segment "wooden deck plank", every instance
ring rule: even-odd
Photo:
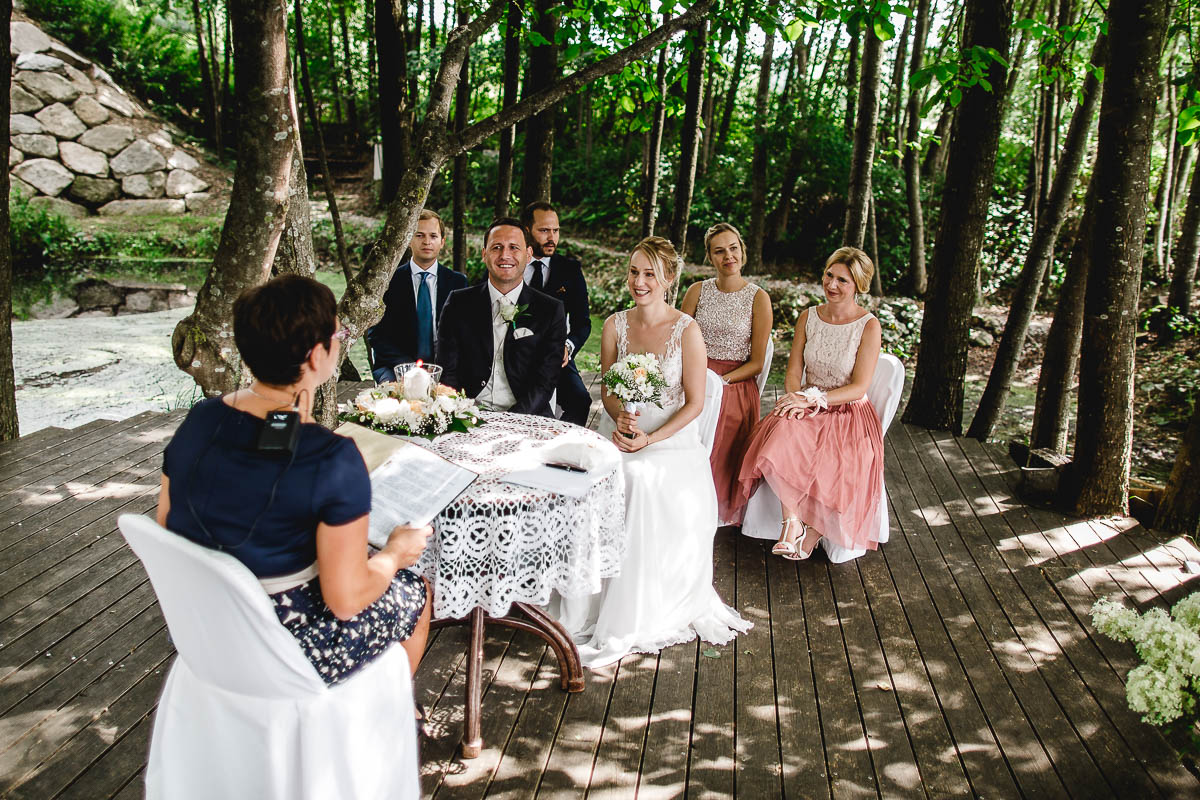
[[[43,435],[36,433],[6,444],[10,449],[0,455],[0,483],[38,465],[59,460],[74,450],[104,436],[100,431],[111,426],[113,430],[118,429],[119,423],[105,419],[98,419],[56,435],[49,432]]]
[[[860,569],[868,562],[882,561],[882,556],[875,552],[869,552],[855,562],[830,566],[830,574],[841,625],[846,652],[868,746],[877,789],[883,797],[924,797],[920,774],[901,710],[895,694],[895,688],[882,647],[881,639],[865,591]]]
[[[770,543],[733,534],[736,545],[736,607],[755,627],[735,640],[730,648],[734,659],[737,694],[734,722],[736,734],[736,792],[744,796],[764,799],[782,797],[782,769],[779,745],[777,694],[771,639],[771,614],[767,586],[767,570],[763,551]],[[733,604],[733,598],[725,598],[727,603]]]
[[[908,539],[923,551],[916,559],[934,595],[935,601],[948,621],[951,636],[999,742],[1001,754],[1012,769],[1024,793],[1041,797],[1070,797],[1043,742],[1038,736],[1036,722],[1028,716],[1040,714],[1044,709],[1022,704],[1021,695],[1028,686],[1027,676],[1005,673],[1005,666],[1016,667],[1019,659],[1004,661],[1007,653],[1005,646],[993,648],[992,642],[1009,643],[1016,638],[962,543],[956,525],[966,523],[966,518],[957,518],[942,503],[934,478],[943,478],[930,456],[931,442],[916,440],[924,431],[909,431],[908,426],[897,426],[891,430],[902,456],[925,468],[906,470],[909,485],[928,522],[932,540]]]
[[[653,697],[646,734],[648,744],[639,767],[638,796],[641,800],[658,800],[681,797],[685,792],[687,784],[688,753],[690,748],[697,669],[701,642],[693,642],[669,648],[657,656]]]
[[[889,675],[919,774],[919,792],[933,796],[927,787],[937,787],[937,793],[946,796],[966,796],[970,794],[970,786],[945,720],[934,685],[907,619],[905,609],[883,554],[879,552],[877,557],[860,560],[859,573],[872,614]],[[903,536],[893,510],[891,529],[893,536]],[[921,796],[907,787],[900,787],[915,796]]]
[[[735,640],[732,645],[720,648],[701,643],[697,671],[686,794],[687,798],[727,798],[735,795],[735,732],[731,723],[735,713],[735,658],[733,651],[739,643]],[[721,529],[714,540],[714,584],[721,598],[728,604],[736,607],[736,583],[734,573],[736,566],[735,544],[727,529]]]
[[[1168,795],[1195,787],[1195,782],[1173,755],[1170,746],[1140,721],[1137,714],[1128,708],[1121,674],[1103,653],[1105,645],[1122,648],[1129,663],[1132,650],[1094,632],[1086,619],[1087,611],[1097,597],[1082,578],[1054,581],[1041,564],[1036,571],[1031,568],[1018,572],[1032,608],[1046,621],[1059,646],[1076,673],[1078,681],[1066,676],[1069,683],[1062,694],[1073,706],[1086,696],[1092,697],[1104,715],[1095,715],[1085,706],[1090,745],[1098,738],[1105,742],[1108,753],[1097,760],[1119,794],[1132,793],[1136,796],[1150,796],[1161,791]],[[999,510],[1006,488],[999,470],[989,459],[987,451],[972,439],[960,439],[956,443],[963,456],[962,467],[971,469],[980,480],[992,507]],[[1004,514],[1005,523],[1032,524],[1031,516]],[[1053,674],[1063,662],[1054,659],[1049,665],[1041,664],[1039,668]],[[1125,768],[1132,762],[1141,768]],[[1001,515],[988,515],[991,520]],[[1087,635],[1079,636],[1081,628]]]
[[[658,661],[656,656],[633,654],[624,658],[619,662],[605,721],[601,728],[595,763],[585,796],[599,800],[619,800],[633,796],[637,790],[639,772],[646,744],[647,724],[650,712]]]
[[[902,461],[895,445],[896,435],[889,431],[885,453],[885,472],[888,492],[902,512],[896,514],[902,536],[895,536],[881,549],[904,606],[917,646],[936,691],[938,701],[973,793],[979,796],[1009,797],[1019,795],[1013,775],[1004,759],[999,758],[1000,746],[974,687],[968,667],[955,648],[946,617],[936,605],[934,591],[926,581],[917,563],[924,559],[945,569],[939,555],[931,549],[932,540],[929,522],[911,491],[901,464],[912,465],[911,461]],[[959,603],[950,614],[960,614],[966,609]]]
[[[774,665],[783,793],[785,797],[817,800],[831,796],[817,700],[816,676],[809,641],[809,622],[804,604],[797,563],[777,557],[769,557],[767,565],[772,655]]]
[[[1014,494],[1015,467],[993,447],[898,425],[887,437],[885,469],[893,525],[891,542],[851,564],[831,566],[819,558],[798,565],[765,554],[770,544],[719,531],[714,544],[714,582],[722,598],[757,625],[725,648],[693,642],[585,674],[587,689],[576,696],[561,692],[554,656],[537,638],[490,628],[485,646],[484,755],[467,763],[455,758],[461,731],[466,629],[458,626],[434,632],[414,686],[429,708],[433,737],[421,740],[425,796],[466,797],[759,797],[1198,796],[1200,781],[1177,764],[1162,738],[1127,708],[1121,678],[1133,663],[1132,650],[1092,631],[1088,611],[1095,598],[1116,592],[1139,605],[1168,603],[1190,587],[1178,566],[1192,551],[1127,523],[1084,522],[1023,505]],[[0,448],[0,484],[46,502],[37,508],[0,503],[0,548],[0,662],[0,795],[19,797],[141,797],[152,711],[172,653],[150,585],[114,526],[119,512],[152,510],[162,443],[136,438],[174,429],[178,421],[151,414],[140,422],[108,423],[65,437],[49,431],[17,448]],[[107,427],[114,443],[107,461],[95,449]],[[124,492],[89,496],[79,482]],[[776,388],[768,386],[763,406],[773,405]]]
[[[968,474],[954,474],[961,464],[948,462],[945,456],[960,452],[952,443],[945,453],[939,445],[942,437],[926,431],[909,432],[943,508],[954,520],[954,535],[940,536],[939,543],[945,554],[959,565],[958,585],[979,625],[986,631],[994,657],[1002,665],[1007,683],[1069,794],[1081,791],[1088,797],[1110,797],[1113,791],[1095,760],[1112,753],[1091,753],[1077,729],[1072,724],[1059,696],[1049,686],[1043,664],[1054,664],[1062,654],[985,532],[971,504],[978,487],[967,481]],[[1095,713],[1095,708],[1076,707],[1078,714]],[[1059,676],[1065,681],[1069,668]]]

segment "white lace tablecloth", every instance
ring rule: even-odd
[[[608,472],[581,499],[503,482],[501,477],[528,452],[567,432],[604,441],[598,434],[558,420],[530,415],[483,412],[486,424],[469,432],[446,435],[432,441],[410,439],[453,462],[479,473],[480,477],[434,521],[435,534],[415,568],[434,585],[434,617],[463,618],[478,606],[492,616],[506,616],[513,601],[545,605],[554,590],[566,596],[591,594],[601,589],[601,580],[619,573],[625,547],[623,478],[619,467]]]

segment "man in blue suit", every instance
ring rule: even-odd
[[[525,281],[530,287],[541,291],[560,301],[566,310],[568,332],[563,357],[562,368],[556,384],[557,402],[563,409],[562,419],[578,425],[586,425],[590,409],[591,399],[573,359],[590,335],[591,323],[587,288],[580,262],[557,252],[560,235],[559,216],[551,203],[538,201],[527,205],[522,212],[521,220],[530,231],[533,239],[533,256],[525,270]]]
[[[411,259],[397,268],[383,298],[385,311],[380,323],[367,330],[367,341],[373,352],[373,375],[377,382],[395,380],[394,367],[401,363],[420,361],[437,363],[437,325],[443,308],[451,292],[468,286],[467,276],[441,266],[437,260],[445,242],[445,225],[436,212],[425,208],[420,214],[416,231],[410,241]]]

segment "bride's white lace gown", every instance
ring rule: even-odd
[[[634,652],[652,653],[670,645],[696,639],[722,645],[753,626],[721,601],[713,586],[713,540],[717,524],[717,502],[706,451],[700,441],[696,420],[678,432],[635,453],[622,454],[625,485],[627,548],[620,574],[604,583],[602,591],[590,597],[562,598],[556,610],[565,627],[576,637],[584,666],[601,667]],[[638,426],[648,433],[660,428],[684,403],[682,383],[682,333],[693,318],[682,314],[673,328],[660,360],[667,384],[662,407],[641,407]],[[626,312],[614,314],[619,360],[629,353]],[[611,437],[616,424],[604,413],[598,431]]]

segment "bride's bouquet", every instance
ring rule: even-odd
[[[466,432],[482,423],[475,402],[460,391],[439,383],[414,387],[411,379],[400,382],[392,381],[362,390],[346,410],[339,415],[340,420],[358,423],[385,434],[420,436],[431,439],[447,432]]]
[[[632,414],[637,412],[639,406],[645,404],[653,404],[661,407],[662,393],[667,386],[657,356],[652,353],[629,355],[613,364],[603,376],[602,383],[609,393],[621,400],[625,411]]]

